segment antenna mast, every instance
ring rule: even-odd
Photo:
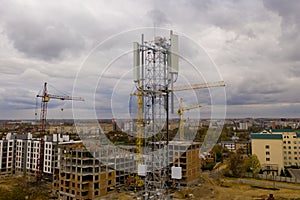
[[[145,42],[143,36],[141,44],[134,42],[134,81],[138,90],[136,94],[138,96],[137,121],[137,153],[138,151],[137,161],[138,175],[144,176],[145,190],[145,199],[169,199],[168,189],[169,177],[169,160],[168,155],[169,133],[168,129],[169,111],[169,93],[173,88],[174,76],[178,74],[178,36],[173,34],[171,30],[170,41],[163,37],[155,36],[154,41]],[[141,156],[142,148],[140,138],[145,138],[144,157]]]

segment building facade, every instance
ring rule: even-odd
[[[53,161],[55,154],[55,146],[60,142],[69,141],[69,136],[64,136],[56,135],[55,137],[51,135],[44,136],[44,145],[41,149],[41,138],[34,138],[31,133],[23,134],[13,134],[9,133],[0,140],[0,175],[5,176],[13,174],[29,174],[33,175],[37,173],[38,169],[38,164],[40,161],[40,151],[43,150],[44,151],[43,168],[43,172],[46,177],[51,177],[53,172]]]
[[[268,173],[272,173],[271,172],[279,174],[281,170],[282,170],[286,167],[296,166],[300,166],[300,133],[296,131],[287,129],[280,129],[276,130],[269,129],[271,130],[265,130],[259,133],[251,133],[252,154],[256,154],[262,166],[262,170]]]

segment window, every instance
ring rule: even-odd
[[[286,141],[282,142],[285,144],[286,144]]]
[[[268,149],[271,147],[268,145],[266,145],[265,148]]]
[[[266,161],[270,161],[270,158],[266,158]]]
[[[266,155],[270,155],[270,151],[269,153],[267,150]]]
[[[294,154],[297,154],[297,152],[294,152]]]
[[[288,146],[288,149],[291,149],[291,146]]]
[[[288,144],[291,144],[291,141],[288,141]]]
[[[288,157],[284,157],[284,160],[288,159],[286,158]]]
[[[283,149],[286,149],[286,146],[283,146]]]
[[[288,150],[288,154],[291,154],[290,150],[289,152]]]
[[[295,160],[297,160],[297,157],[294,157]]]
[[[294,149],[297,149],[297,146],[294,146]]]

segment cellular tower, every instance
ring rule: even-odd
[[[137,118],[137,163],[138,175],[144,182],[144,190],[143,194],[145,199],[169,199],[168,191],[169,173],[168,147],[169,141],[168,123],[169,119],[169,108],[173,106],[173,92],[172,94],[173,85],[178,75],[178,36],[171,31],[169,40],[163,37],[156,36],[153,41],[144,41],[144,34],[141,38],[141,43],[135,42],[133,45],[134,51],[134,71],[134,82],[136,86],[136,91],[135,95],[138,97]]]

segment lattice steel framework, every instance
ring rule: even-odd
[[[135,44],[135,48],[136,52],[135,59],[138,59],[135,63],[135,81],[138,86],[138,95],[142,100],[142,105],[137,112],[142,111],[143,115],[143,130],[139,129],[137,135],[139,137],[143,136],[145,139],[145,146],[143,149],[144,157],[136,163],[142,163],[146,166],[145,181],[144,179],[145,189],[144,195],[145,199],[169,199],[168,189],[169,175],[168,150],[169,135],[168,132],[169,100],[169,88],[173,83],[173,75],[172,68],[170,68],[170,49],[172,42],[161,37],[156,37],[154,41],[144,42],[143,35],[141,44]],[[140,146],[137,146],[138,152],[142,151]],[[140,130],[144,133],[139,133]]]

